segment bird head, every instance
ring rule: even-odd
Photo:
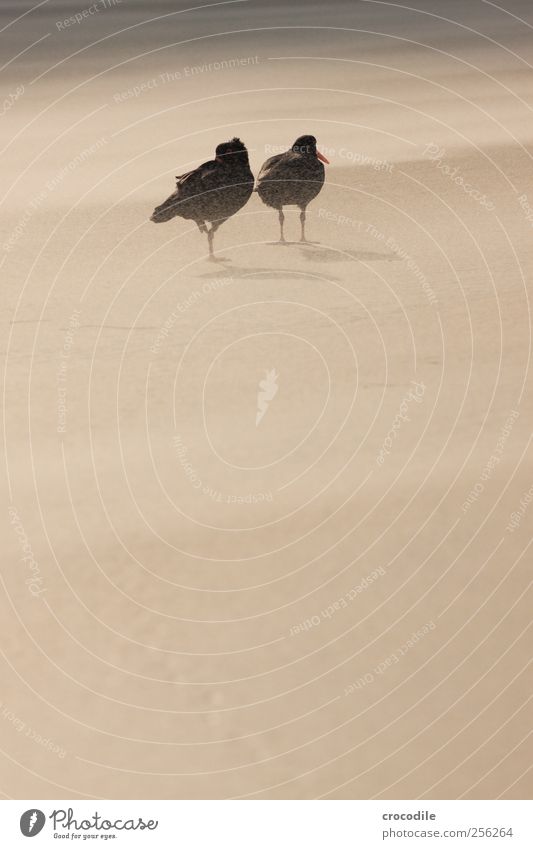
[[[318,159],[327,164],[329,164],[329,160],[317,150],[317,141],[315,137],[311,135],[303,135],[296,139],[296,140],[292,146],[292,152],[313,156]]]
[[[240,139],[235,137],[229,141],[221,143],[217,145],[215,155],[216,161],[229,167],[240,165],[244,165],[248,166],[249,161],[247,148]]]

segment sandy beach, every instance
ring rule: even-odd
[[[533,10],[525,0],[417,3],[418,8],[378,2],[217,3],[209,5],[100,1],[90,13],[68,2],[5,4],[0,12],[5,97],[0,127],[4,179],[0,212],[1,328],[3,419],[0,753],[3,798],[530,799],[531,656],[532,469],[531,264],[533,253]],[[237,135],[248,145],[252,170],[309,131],[329,159],[324,188],[308,209],[308,244],[299,244],[298,210],[286,209],[287,246],[278,245],[277,215],[256,196],[216,233],[217,263],[208,262],[206,239],[189,220],[152,225],[150,213],[173,189],[175,177],[211,158],[217,143]]]

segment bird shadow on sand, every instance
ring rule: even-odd
[[[227,279],[238,279],[251,278],[255,276],[276,280],[286,281],[291,276],[305,273],[301,269],[289,268],[281,268],[245,266],[238,266],[229,261],[226,265],[221,265],[220,270],[226,272]],[[221,275],[217,275],[212,269],[210,272],[197,275],[200,279],[221,279]],[[335,280],[336,278],[329,274],[331,279]]]
[[[288,241],[284,243],[276,242],[265,243],[269,247],[275,247],[279,246],[292,253],[295,248],[299,249],[296,256],[302,256],[309,261],[328,263],[333,262],[385,262],[398,261],[402,259],[396,254],[371,251],[357,251],[339,248],[337,249],[324,246],[320,243],[310,241],[303,243],[299,241],[292,242]],[[298,273],[296,269],[275,267],[244,267],[236,265],[229,257],[219,257],[217,261],[217,265],[208,273],[197,275],[202,278],[210,279],[217,275],[218,270],[227,272],[228,276],[237,277],[247,277],[256,274],[275,279],[285,280],[288,274]]]
[[[363,262],[386,261],[397,261],[401,258],[395,253],[383,253],[371,251],[357,251],[345,249],[336,249],[323,246],[319,243],[307,242],[309,243],[297,243],[301,250],[302,255],[308,260],[320,262],[343,262],[356,261]]]

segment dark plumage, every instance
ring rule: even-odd
[[[290,150],[270,158],[264,163],[258,177],[256,189],[261,199],[265,204],[278,210],[280,226],[280,242],[285,243],[283,228],[284,220],[283,205],[295,205],[300,208],[301,234],[301,241],[305,242],[305,227],[306,207],[313,198],[317,196],[323,186],[325,175],[324,162],[329,164],[327,159],[317,151],[317,142],[315,136],[305,135],[297,139]]]
[[[204,163],[194,170],[177,177],[176,190],[160,205],[156,207],[151,217],[151,221],[158,223],[166,222],[176,216],[194,220],[201,231],[207,233],[210,259],[214,259],[213,244],[214,233],[220,225],[244,206],[253,192],[254,178],[249,166],[248,153],[244,144],[237,137],[231,140],[217,145],[215,159]],[[209,230],[206,222],[212,224]]]

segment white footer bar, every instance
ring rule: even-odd
[[[233,849],[369,849],[376,847],[408,847],[412,849],[435,849],[447,847],[471,847],[475,849],[533,849],[533,807],[530,801],[380,801],[289,801],[279,800],[257,801],[171,801],[167,800],[65,801],[0,801],[0,821],[1,845],[7,847],[27,846],[44,847],[68,844],[126,847],[167,847]],[[34,837],[36,842],[29,845],[28,839]]]

